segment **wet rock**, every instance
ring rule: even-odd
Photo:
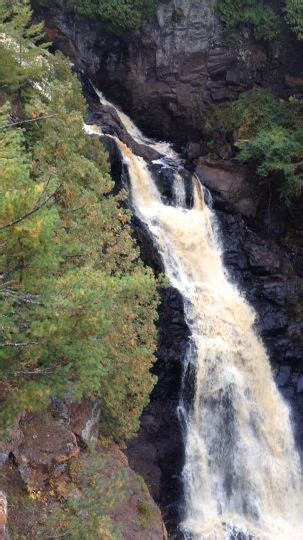
[[[280,261],[279,256],[271,251],[268,247],[264,241],[260,241],[259,244],[250,244],[246,246],[246,249],[248,256],[249,263],[254,272],[262,275],[267,274],[272,272],[277,273],[280,269]]]
[[[291,369],[290,366],[281,366],[278,371],[278,374],[276,380],[278,386],[285,386],[288,381],[289,381],[291,373]]]
[[[141,420],[141,427],[137,438],[133,439],[128,445],[127,452],[131,467],[137,472],[142,475],[150,489],[156,501],[163,510],[164,515],[169,534],[175,534],[177,526],[184,517],[183,500],[182,470],[184,462],[184,448],[180,422],[177,413],[182,376],[183,364],[188,347],[189,331],[184,319],[183,301],[178,291],[172,288],[162,289],[162,301],[159,312],[159,335],[157,356],[158,360],[154,370],[159,379],[151,397],[150,403],[143,414]]]

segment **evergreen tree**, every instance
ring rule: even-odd
[[[0,78],[0,84],[4,87],[13,90],[29,87],[35,82],[39,81],[47,68],[47,63],[46,59],[48,44],[44,42],[43,23],[31,24],[32,12],[30,5],[30,0],[1,0],[0,5],[0,65],[3,69]]]
[[[154,278],[139,260],[128,222],[131,215],[120,206],[125,195],[112,195],[113,184],[109,174],[107,156],[100,141],[89,138],[82,132],[86,107],[77,78],[72,74],[67,60],[58,54],[50,58],[47,75],[24,101],[23,116],[32,121],[25,130],[10,128],[11,121],[7,112],[3,112],[0,148],[2,175],[1,225],[0,235],[5,247],[0,262],[2,285],[0,296],[1,317],[5,322],[1,329],[0,366],[9,393],[2,410],[2,419],[9,424],[16,415],[26,411],[34,411],[47,406],[52,396],[62,396],[67,389],[76,401],[86,397],[100,398],[103,409],[103,432],[120,441],[130,436],[137,428],[140,415],[155,381],[150,372],[156,340],[154,322],[156,318],[157,297]]]

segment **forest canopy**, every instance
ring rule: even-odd
[[[102,407],[103,433],[118,441],[123,441],[137,430],[140,415],[147,402],[155,381],[149,370],[153,363],[156,340],[155,319],[158,299],[155,280],[150,270],[143,266],[129,226],[130,214],[123,204],[125,193],[114,195],[107,155],[100,141],[84,134],[83,125],[87,112],[79,81],[62,54],[51,55],[43,41],[43,24],[31,24],[32,13],[28,0],[1,1],[0,6],[0,176],[0,319],[0,369],[3,399],[0,417],[1,427],[9,426],[18,415],[47,408],[53,397],[64,396],[67,391],[71,399],[78,401],[84,397],[100,400]]]

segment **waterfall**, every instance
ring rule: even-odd
[[[186,508],[186,514],[182,527],[184,538],[199,540],[247,539],[270,540],[301,540],[303,536],[303,499],[299,458],[295,446],[289,411],[274,382],[265,348],[254,330],[256,314],[229,278],[222,262],[222,251],[217,232],[218,228],[214,212],[205,204],[202,186],[196,178],[193,182],[194,203],[191,209],[185,208],[185,191],[180,174],[180,159],[175,168],[174,206],[163,203],[147,162],[114,136],[128,169],[131,189],[131,204],[136,214],[147,227],[162,257],[166,274],[172,286],[178,289],[183,296],[186,320],[191,332],[191,340],[184,369],[183,388],[179,410],[185,429],[185,463],[183,474]],[[120,113],[120,118],[125,127],[146,143],[156,147],[171,164],[174,154],[166,144],[150,141],[140,133],[131,121]],[[193,398],[189,404],[184,398],[188,384],[194,380]],[[86,126],[86,131],[91,134],[101,133],[97,126]]]

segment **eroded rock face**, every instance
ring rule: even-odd
[[[74,434],[84,443],[94,443],[98,440],[99,432],[99,424],[101,413],[100,405],[98,401],[83,400],[79,403],[74,403],[67,400],[61,401],[63,400],[54,402],[54,406],[60,416],[61,422],[69,430]]]
[[[258,84],[268,86],[281,95],[300,94],[300,89],[295,82],[303,75],[302,59],[303,45],[290,34],[268,45],[254,42],[247,30],[233,41],[227,36],[215,13],[215,0],[171,0],[161,3],[154,18],[140,32],[114,34],[100,22],[88,21],[75,16],[63,0],[56,0],[48,10],[39,13],[47,22],[47,36],[97,83],[99,87],[120,104],[149,133],[159,138],[166,138],[184,142],[200,137],[205,112],[216,103],[223,100],[236,98],[240,92]]]

